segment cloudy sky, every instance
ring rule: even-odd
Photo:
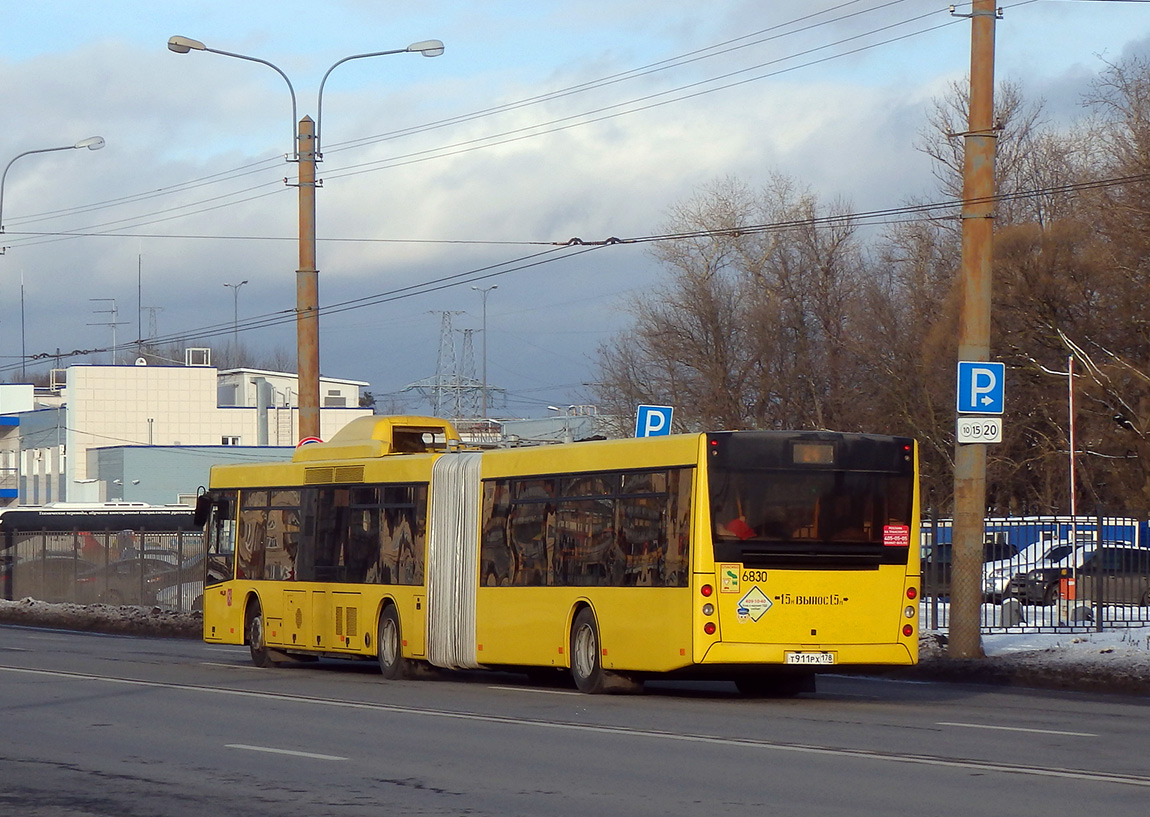
[[[61,363],[111,363],[113,336],[128,364],[137,338],[201,333],[195,345],[224,349],[232,340],[236,304],[240,343],[258,352],[281,351],[293,359],[298,215],[294,164],[285,162],[294,129],[288,85],[267,66],[206,52],[172,54],[165,45],[172,34],[273,63],[291,79],[301,116],[317,117],[319,85],[327,69],[343,58],[440,38],[447,52],[434,60],[408,53],[350,61],[333,70],[324,88],[318,220],[322,374],[366,381],[383,404],[424,412],[428,406],[404,388],[447,367],[440,354],[443,313],[451,316],[457,368],[482,372],[482,288],[498,285],[487,296],[487,380],[508,393],[498,416],[543,416],[547,406],[584,403],[595,349],[628,324],[627,302],[658,283],[661,273],[643,245],[562,247],[572,236],[590,241],[660,234],[669,209],[711,181],[730,176],[756,187],[780,171],[828,199],[842,196],[860,211],[886,208],[931,191],[930,165],[912,147],[931,100],[969,72],[970,23],[931,0],[551,0],[474,2],[427,0],[64,2],[60,0],[0,0],[1,164],[21,154],[102,135],[106,148],[27,155],[10,165],[3,191],[4,256],[0,257],[0,378],[41,371],[62,351]],[[1034,0],[1006,3],[997,30],[997,75],[1046,100],[1051,119],[1078,116],[1082,93],[1106,63],[1150,50],[1150,3]]]

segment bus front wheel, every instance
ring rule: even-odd
[[[579,691],[590,694],[597,694],[607,692],[636,692],[641,688],[641,684],[626,676],[606,670],[602,666],[601,658],[602,652],[596,619],[591,609],[584,607],[576,616],[572,627],[570,639],[570,660],[572,677]]]
[[[253,601],[247,608],[245,632],[253,664],[260,668],[269,668],[277,666],[266,643],[262,610],[258,601]]]
[[[381,615],[379,622],[377,642],[378,658],[382,676],[388,680],[398,680],[408,676],[408,663],[402,653],[402,643],[400,625],[398,614],[394,606],[387,606]]]

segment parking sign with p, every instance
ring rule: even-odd
[[[641,437],[662,436],[670,434],[673,407],[667,406],[641,405],[637,407],[635,437]]]
[[[960,361],[958,365],[957,394],[957,413],[962,414],[1004,414],[1004,391],[1005,367],[1004,363],[972,361]]]

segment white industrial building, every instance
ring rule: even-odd
[[[210,365],[156,366],[81,365],[54,371],[52,388],[39,389],[27,384],[0,384],[0,508],[52,502],[122,500],[164,504],[187,500],[206,480],[212,462],[289,457],[298,439],[298,382],[295,374],[249,369],[218,370]],[[371,408],[359,408],[362,381],[321,377],[320,437],[327,439],[354,418],[372,414]]]

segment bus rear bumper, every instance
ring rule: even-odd
[[[907,643],[814,645],[769,644],[718,642],[709,647],[698,663],[704,665],[752,665],[756,664],[805,666],[809,668],[826,670],[843,665],[912,665],[917,663],[917,650]],[[819,657],[827,654],[831,655],[829,659]]]

